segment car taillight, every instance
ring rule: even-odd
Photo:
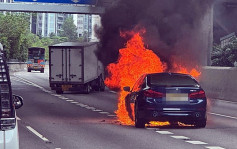
[[[143,93],[145,97],[159,98],[161,98],[165,95],[163,93],[151,90],[145,90]]]
[[[189,94],[189,98],[192,99],[201,99],[206,97],[205,92],[203,90],[199,90],[201,91],[191,93]]]

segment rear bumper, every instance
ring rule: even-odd
[[[50,83],[50,86],[52,90],[56,90],[69,91],[74,91],[83,90],[85,86],[83,85],[85,84],[70,84],[64,83],[66,84],[62,83],[64,84],[58,83]]]
[[[44,67],[28,67],[28,70],[36,70],[37,71],[38,70],[39,71],[44,69]]]
[[[143,119],[148,122],[149,121],[182,121],[184,122],[189,121],[193,121],[206,119],[206,111],[202,111],[195,109],[197,110],[187,110],[183,109],[179,110],[175,110],[175,108],[170,108],[170,109],[172,110],[165,110],[169,108],[165,108],[163,109],[147,109],[139,110],[138,113],[139,118]]]

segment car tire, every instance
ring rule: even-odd
[[[44,69],[40,69],[42,70],[39,72],[44,73]]]
[[[204,120],[200,120],[196,121],[195,126],[198,128],[205,128],[206,126],[206,119],[202,119]]]
[[[136,103],[135,106],[135,127],[138,128],[145,128],[145,121],[143,119],[139,118],[138,107]]]
[[[59,94],[63,94],[63,91],[61,90],[56,90],[56,93]]]

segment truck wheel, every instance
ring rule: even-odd
[[[105,91],[105,87],[104,80],[101,78],[100,91]]]
[[[56,93],[59,94],[63,94],[63,91],[61,90],[56,90]]]
[[[85,87],[84,92],[85,94],[89,94],[91,90],[91,88],[90,84],[86,84]]]

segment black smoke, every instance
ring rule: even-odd
[[[148,49],[152,49],[155,53],[161,57],[161,60],[170,64],[171,56],[174,56],[182,62],[198,64],[201,58],[200,46],[202,40],[200,38],[199,29],[206,13],[211,7],[212,0],[120,0],[116,5],[106,11],[102,16],[102,29],[99,35],[101,42],[101,46],[98,52],[99,59],[102,61],[105,66],[117,60],[118,56],[118,49],[123,48],[127,40],[120,37],[120,31],[131,30],[138,26],[146,28],[146,33],[143,35],[145,44]],[[170,65],[169,69],[172,69]]]
[[[229,34],[233,32],[237,32],[237,22],[236,18],[237,14],[237,5],[236,1],[232,0],[227,0],[225,1],[216,1],[214,5],[214,43],[220,43],[220,38]]]

